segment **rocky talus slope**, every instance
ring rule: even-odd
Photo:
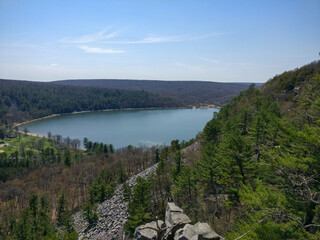
[[[73,216],[75,229],[79,234],[79,239],[90,239],[94,240],[98,239],[102,239],[106,240],[111,239],[123,239],[124,230],[124,225],[127,219],[127,211],[128,203],[123,201],[123,194],[122,185],[117,187],[117,188],[115,193],[113,197],[105,201],[98,205],[97,212],[99,215],[99,219],[95,224],[89,225],[82,215],[82,211],[77,212]],[[137,178],[140,177],[146,178],[152,174],[155,170],[157,168],[157,164],[156,164],[130,178],[127,181],[130,187],[133,187],[136,183]]]

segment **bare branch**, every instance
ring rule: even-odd
[[[266,219],[262,219],[256,223],[251,229],[239,237],[234,240],[236,240],[240,239],[245,236],[249,233],[255,229],[253,228],[255,228],[265,220]]]

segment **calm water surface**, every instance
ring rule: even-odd
[[[49,131],[54,135],[59,134],[64,137],[68,136],[73,139],[77,138],[82,141],[85,136],[88,140],[102,142],[108,144],[113,144],[115,148],[125,147],[129,145],[138,146],[143,145],[150,146],[155,145],[170,144],[172,140],[177,139],[187,141],[195,137],[198,132],[202,131],[205,125],[212,117],[214,112],[219,110],[211,107],[210,109],[173,109],[151,110],[134,110],[122,111],[94,112],[60,116],[31,123],[20,127],[20,129],[28,128],[29,132],[38,134],[45,137]]]

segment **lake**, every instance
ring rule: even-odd
[[[73,139],[77,138],[82,141],[86,137],[92,141],[102,142],[108,144],[112,144],[116,148],[124,147],[129,145],[138,146],[144,145],[147,146],[169,144],[175,139],[188,141],[202,131],[206,123],[213,117],[213,113],[220,110],[212,107],[207,109],[171,109],[149,110],[125,110],[113,111],[91,112],[76,114],[71,114],[54,117],[41,120],[24,125],[19,128],[21,130],[26,127],[30,133],[34,133],[45,137],[49,131],[54,135],[59,134],[64,137],[68,136]]]

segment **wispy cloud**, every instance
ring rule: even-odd
[[[107,41],[103,43],[118,44],[140,44],[159,43],[179,42],[190,41],[199,40],[208,38],[221,35],[224,33],[215,33],[213,34],[204,35],[198,36],[190,36],[186,35],[180,36],[153,36],[144,38],[139,40],[127,41]]]
[[[104,30],[93,34],[81,36],[79,37],[70,37],[61,39],[60,42],[67,43],[90,43],[103,41],[114,37],[116,36],[116,32],[112,32],[107,34],[107,29]]]
[[[58,65],[59,64],[53,63],[49,65],[51,66],[49,67],[57,67]]]
[[[87,53],[92,53],[109,54],[117,54],[126,52],[124,50],[114,49],[110,49],[100,48],[84,46],[80,46],[78,47]]]

